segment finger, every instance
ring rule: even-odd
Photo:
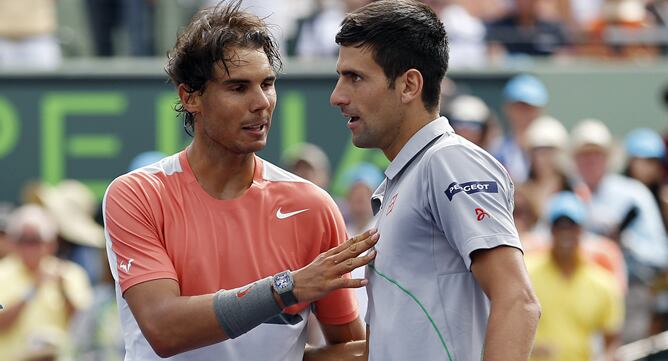
[[[371,248],[376,244],[380,237],[379,233],[374,233],[374,234],[360,242],[354,243],[350,245],[344,250],[332,256],[335,264],[337,264],[358,256]]]
[[[346,278],[342,277],[334,280],[330,283],[330,289],[334,290],[344,288],[358,288],[366,286],[368,283],[368,279]]]
[[[329,256],[342,252],[353,244],[355,244],[367,239],[378,231],[374,228],[364,232],[353,237],[333,248],[332,248],[326,252],[322,255]]]
[[[366,265],[374,259],[376,255],[376,251],[372,250],[366,255],[359,257],[352,258],[348,259],[336,266],[335,271],[337,275],[341,275],[352,272],[355,269]]]

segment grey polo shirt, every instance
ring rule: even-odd
[[[503,245],[522,249],[512,217],[513,201],[513,184],[504,168],[487,152],[454,133],[446,118],[441,117],[426,125],[411,138],[385,171],[386,179],[375,192],[372,201],[381,240],[376,244],[377,257],[367,271],[369,301],[366,320],[370,327],[370,361],[438,360],[477,361],[481,358],[490,306],[489,301],[470,271],[472,252],[479,249],[488,249]]]

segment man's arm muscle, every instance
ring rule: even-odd
[[[501,246],[495,248],[473,252],[471,269],[477,281],[491,302],[491,311],[488,322],[487,331],[484,347],[484,361],[528,361],[532,346],[540,313],[540,306],[531,286],[522,257],[521,251],[513,247]]]
[[[176,354],[222,341],[228,338],[218,324],[213,305],[214,294],[186,297],[180,296],[180,290],[177,282],[171,279],[159,279],[137,284],[129,289],[123,294],[142,332],[156,353],[161,357],[168,357]]]

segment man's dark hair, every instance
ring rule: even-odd
[[[438,103],[440,95],[440,84],[447,70],[448,64],[448,48],[447,37],[443,24],[429,6],[413,0],[381,0],[369,4],[348,15],[342,22],[342,28],[335,37],[338,45],[367,48],[372,51],[374,60],[383,70],[389,81],[389,87],[393,88],[396,78],[412,68],[416,69],[421,73],[424,80],[422,99],[427,110],[434,110]]]
[[[264,21],[256,16],[241,9],[241,0],[234,0],[226,4],[223,0],[216,6],[199,11],[186,28],[179,36],[175,46],[168,52],[168,62],[165,69],[173,84],[177,86],[184,84],[188,93],[203,93],[209,80],[213,79],[215,72],[215,66],[222,66],[228,73],[228,64],[237,61],[230,52],[231,47],[238,47],[252,49],[262,49],[267,56],[269,63],[277,73],[280,69],[282,64],[277,46]],[[186,132],[191,135],[194,130],[194,115],[186,110],[180,101],[175,110],[183,115]]]

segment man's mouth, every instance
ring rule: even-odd
[[[241,128],[245,130],[256,131],[260,131],[264,130],[264,129],[267,124],[266,122],[262,122],[264,123],[260,123],[244,126]]]

